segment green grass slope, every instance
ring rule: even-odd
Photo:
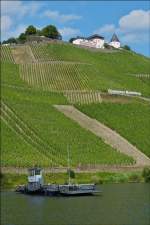
[[[129,104],[117,104],[111,103],[93,104],[86,106],[77,106],[80,110],[88,115],[93,118],[95,118],[99,121],[105,124],[114,130],[115,130],[128,140],[140,150],[148,156],[150,157],[150,105],[149,103],[137,102],[136,101]]]
[[[36,59],[36,63],[20,64],[21,65],[14,64],[14,60],[12,56],[10,47],[2,47],[1,62],[1,82],[2,104],[1,108],[2,112],[1,116],[2,120],[2,166],[19,166],[23,167],[30,166],[37,164],[44,167],[51,166],[67,166],[67,146],[69,146],[71,151],[71,162],[73,166],[92,164],[107,164],[128,165],[134,163],[133,159],[116,151],[111,147],[106,144],[100,139],[71,120],[67,118],[61,113],[54,109],[53,104],[69,104],[66,91],[77,91],[77,98],[80,98],[80,91],[86,91],[87,95],[90,100],[94,97],[88,95],[92,91],[107,91],[108,88],[117,89],[125,89],[135,91],[140,91],[145,96],[150,96],[149,79],[135,77],[136,74],[149,74],[149,59],[130,52],[122,51],[115,51],[114,53],[94,52],[68,44],[45,44],[43,45],[31,45],[32,51]],[[132,100],[130,104],[106,104],[90,105],[89,107],[83,106],[79,109],[98,119],[119,132],[142,151],[149,156],[149,143],[148,120],[149,106],[141,103],[136,103]],[[139,126],[144,123],[144,128]],[[139,117],[141,121],[139,124]]]
[[[52,104],[67,104],[67,100],[62,94],[43,91],[28,87],[27,84],[20,79],[18,65],[13,65],[8,63],[4,63],[2,68],[4,69],[5,75],[1,78],[3,79],[2,86],[2,118],[3,122],[2,131],[2,166],[32,166],[34,163],[42,166],[67,166],[67,145],[70,145],[71,155],[72,166],[94,164],[129,164],[134,163],[132,159],[114,150],[100,139],[89,132],[83,129],[78,125],[53,108]],[[34,154],[36,155],[34,160]]]
[[[62,61],[88,63],[92,65],[90,66],[80,67],[80,74],[86,74],[88,86],[89,89],[95,90],[106,91],[110,88],[111,89],[119,89],[124,90],[137,91],[141,92],[144,96],[150,96],[149,78],[143,80],[135,76],[137,74],[149,74],[150,68],[150,59],[140,55],[125,50],[115,51],[111,53],[101,52],[92,52],[86,49],[80,48],[70,44],[56,44],[52,44],[42,45],[31,45],[31,48],[36,59],[40,61]],[[74,76],[74,73],[70,73],[70,75]]]

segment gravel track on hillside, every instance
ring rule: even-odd
[[[121,136],[116,132],[111,129],[98,121],[89,117],[75,108],[74,106],[64,105],[54,105],[55,108],[64,114],[71,119],[75,121],[82,127],[90,131],[96,135],[97,136],[103,139],[104,142],[110,145],[115,149],[133,158],[136,162],[136,167],[141,167],[150,166],[150,159],[143,153],[134,146],[127,141],[126,139]]]

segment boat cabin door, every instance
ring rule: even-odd
[[[41,185],[43,185],[43,182],[42,169],[38,168],[32,168],[28,170],[29,175],[28,176],[28,182],[31,183],[37,183]]]

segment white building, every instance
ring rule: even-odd
[[[109,44],[109,45],[114,47],[115,48],[120,48],[121,45],[119,40],[116,34],[113,34],[113,35]]]
[[[99,35],[95,34],[96,35],[93,35],[87,38],[79,37],[75,38],[72,42],[73,44],[85,46],[95,48],[104,48],[104,37],[103,37]]]

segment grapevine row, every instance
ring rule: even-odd
[[[1,57],[1,60],[5,62],[10,62],[14,63],[14,59],[11,52],[11,48],[8,46],[1,46],[1,55],[0,53]]]
[[[89,91],[83,92],[79,91],[75,92],[71,91],[73,92],[69,91],[71,92],[65,92],[64,95],[68,100],[71,104],[84,104],[97,103],[102,102],[101,96],[100,92]]]
[[[52,51],[51,55],[50,53],[47,49],[45,45],[41,44],[37,45],[30,45],[32,51],[36,59],[36,60],[41,61],[52,61],[59,60],[57,61],[61,60],[60,61],[63,59],[59,56],[56,57],[54,53]]]
[[[78,69],[81,65],[72,64],[50,63],[35,63],[33,64],[24,64],[20,65],[20,74],[22,79],[27,82],[30,86],[34,86],[35,87],[40,88],[43,90],[55,91],[76,90],[88,90],[88,79],[86,75],[84,75],[84,79],[82,79],[82,74],[78,73]]]
[[[27,124],[23,122],[23,120],[18,117],[15,112],[6,105],[6,103],[2,102],[1,105],[1,115],[4,122],[9,124],[10,127],[28,143],[32,145],[37,151],[39,151],[49,158],[50,162],[50,163],[54,165],[56,163],[57,166],[63,164],[63,159],[60,151],[59,150],[55,150],[50,146],[35,133]]]

